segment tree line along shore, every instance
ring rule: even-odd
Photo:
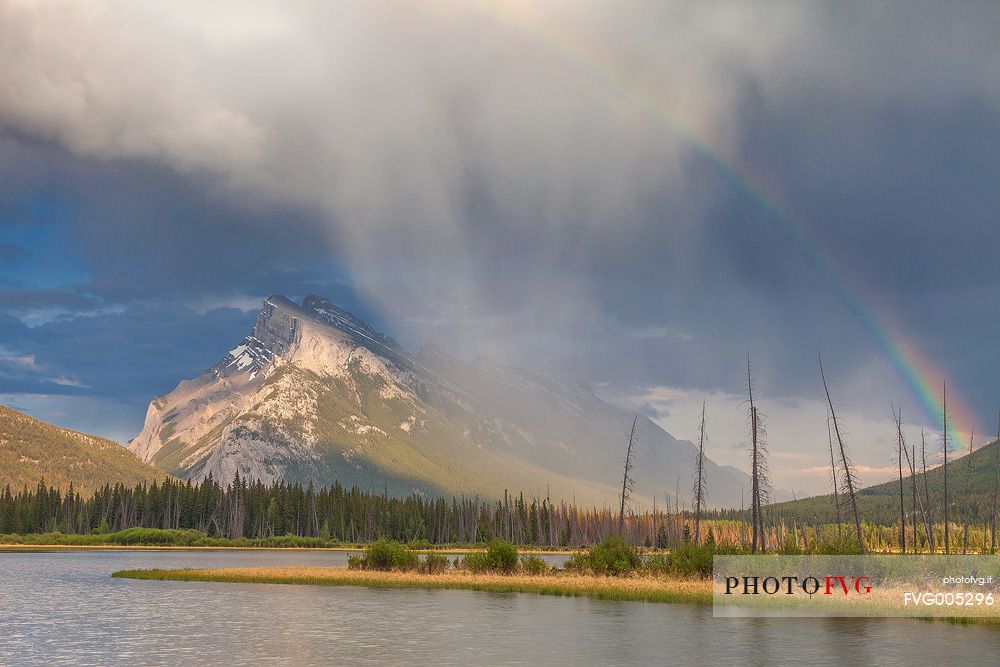
[[[42,484],[14,492],[7,486],[0,494],[0,544],[87,546],[145,546],[275,548],[325,548],[365,544],[383,538],[411,544],[419,548],[468,548],[498,539],[538,550],[571,551],[596,544],[611,536],[619,536],[628,544],[650,550],[672,550],[690,543],[733,549],[751,548],[752,524],[745,509],[702,510],[700,517],[682,505],[678,496],[651,511],[621,513],[620,508],[588,508],[542,498],[507,493],[497,502],[476,498],[431,498],[416,494],[403,498],[337,485],[319,488],[281,482],[268,485],[238,479],[224,487],[210,478],[199,484],[175,480],[103,487],[86,497],[70,488],[65,491]],[[757,536],[764,551],[790,553],[850,553],[858,549],[852,528],[834,521],[823,497],[772,506]],[[962,521],[958,512],[951,524],[952,539],[948,553],[994,553],[991,527],[987,521]],[[945,526],[940,520],[928,525],[921,521],[907,532],[907,551],[943,552]],[[900,526],[861,521],[867,549],[874,552],[899,552]],[[874,491],[859,493],[859,506],[872,509],[873,519],[891,513],[892,496]]]

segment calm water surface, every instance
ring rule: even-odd
[[[344,553],[262,551],[256,552],[83,551],[79,552],[0,553],[0,665],[118,664],[155,665],[232,664],[509,664],[818,665],[1000,665],[1000,630],[907,620],[795,619],[712,619],[710,607],[597,601],[587,599],[461,591],[380,590],[357,588],[135,581],[110,578],[111,572],[125,568],[344,564]]]

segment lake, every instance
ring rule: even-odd
[[[298,551],[117,551],[0,552],[0,665],[116,664],[156,665],[233,664],[528,664],[653,664],[698,665],[851,664],[861,665],[990,664],[1000,663],[1000,630],[900,619],[713,619],[711,607],[606,601],[504,593],[139,581],[110,578],[111,573],[123,568],[294,565],[338,565],[347,562],[344,552]]]

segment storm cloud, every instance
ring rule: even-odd
[[[644,401],[659,388],[738,395],[747,349],[752,349],[765,395],[816,397],[815,351],[822,347],[851,408],[879,420],[890,398],[920,411],[849,302],[858,295],[939,364],[983,424],[991,423],[1000,382],[991,377],[997,354],[983,334],[1000,323],[993,250],[998,244],[996,174],[1000,172],[1000,45],[1000,10],[992,3],[624,2],[587,1],[455,2],[0,2],[0,303],[5,359],[34,359],[35,370],[11,361],[0,376],[3,393],[46,393],[38,382],[74,377],[78,394],[144,403],[173,369],[178,380],[200,370],[242,336],[252,304],[271,293],[324,293],[376,322],[413,348],[432,340],[465,357],[485,354],[548,373],[586,380],[665,415],[670,411]],[[163,347],[148,382],[108,373],[76,358],[58,327],[119,327],[128,314],[140,314],[119,344],[157,339]],[[747,178],[768,184],[794,210],[815,241],[808,248],[748,189]],[[817,248],[858,285],[850,296],[815,263]],[[156,311],[178,326],[156,327]],[[212,340],[188,334],[202,326]]]

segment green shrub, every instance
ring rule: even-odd
[[[782,555],[802,555],[803,551],[799,544],[796,536],[792,533],[788,533],[785,538],[785,541],[778,553]]]
[[[843,536],[822,541],[816,548],[816,553],[820,555],[861,555],[862,551],[856,538],[852,537]]]
[[[206,537],[203,533],[193,530],[169,530],[145,528],[132,528],[110,534],[106,536],[109,544],[124,545],[177,545],[186,546],[201,538]]]
[[[521,557],[521,568],[524,573],[528,575],[535,576],[547,574],[550,568],[547,562],[543,559],[534,555],[529,555]]]
[[[472,572],[484,572],[490,570],[488,557],[485,551],[478,551],[467,554],[463,559],[462,563],[464,567]]]
[[[700,546],[688,543],[673,550],[666,558],[668,564],[667,573],[677,576],[698,576],[704,578],[711,577],[713,568],[713,557],[717,551],[711,546]]]
[[[718,555],[737,555],[747,553],[745,549],[737,547],[726,547],[707,542],[703,545],[687,544],[682,545],[667,554],[657,554],[647,557],[643,564],[643,571],[653,575],[662,575],[684,577],[696,576],[706,578],[712,576],[713,566],[713,556]]]
[[[129,546],[230,547],[257,547],[276,548],[283,547],[318,548],[335,546],[330,542],[317,538],[288,535],[263,538],[248,538],[242,537],[235,540],[221,537],[209,537],[204,533],[191,529],[165,529],[136,527],[112,533],[68,534],[54,532],[23,535],[8,535],[0,536],[0,543],[21,543],[42,545]]]
[[[650,574],[657,575],[667,575],[671,573],[671,561],[669,555],[661,555],[657,554],[648,557],[644,565],[644,569]]]
[[[617,576],[629,574],[642,565],[642,559],[638,549],[627,544],[620,537],[608,537],[598,544],[592,547],[587,555],[587,563],[590,570],[597,574]]]
[[[356,554],[350,554],[348,557],[348,569],[355,570],[359,570],[364,568],[364,560],[363,556]]]
[[[517,570],[518,562],[518,552],[516,547],[508,542],[496,540],[490,542],[485,551],[469,553],[464,559],[465,567],[474,572],[499,572],[509,574]]]
[[[517,568],[518,562],[518,550],[514,545],[508,542],[497,540],[493,540],[489,545],[486,552],[492,569],[499,572],[510,573],[514,572]]]
[[[581,572],[587,571],[590,567],[589,562],[589,554],[585,552],[574,552],[565,562],[563,566],[566,570]]]
[[[427,574],[432,574],[441,573],[445,571],[449,568],[450,562],[446,556],[439,554],[432,553],[426,555],[419,565],[419,572]]]
[[[392,570],[412,570],[417,568],[419,561],[417,554],[407,547],[399,543],[386,540],[379,540],[368,545],[362,558],[361,568],[366,569],[387,571]]]
[[[412,539],[406,545],[412,550],[429,550],[434,548],[434,545],[429,541],[425,539]]]

